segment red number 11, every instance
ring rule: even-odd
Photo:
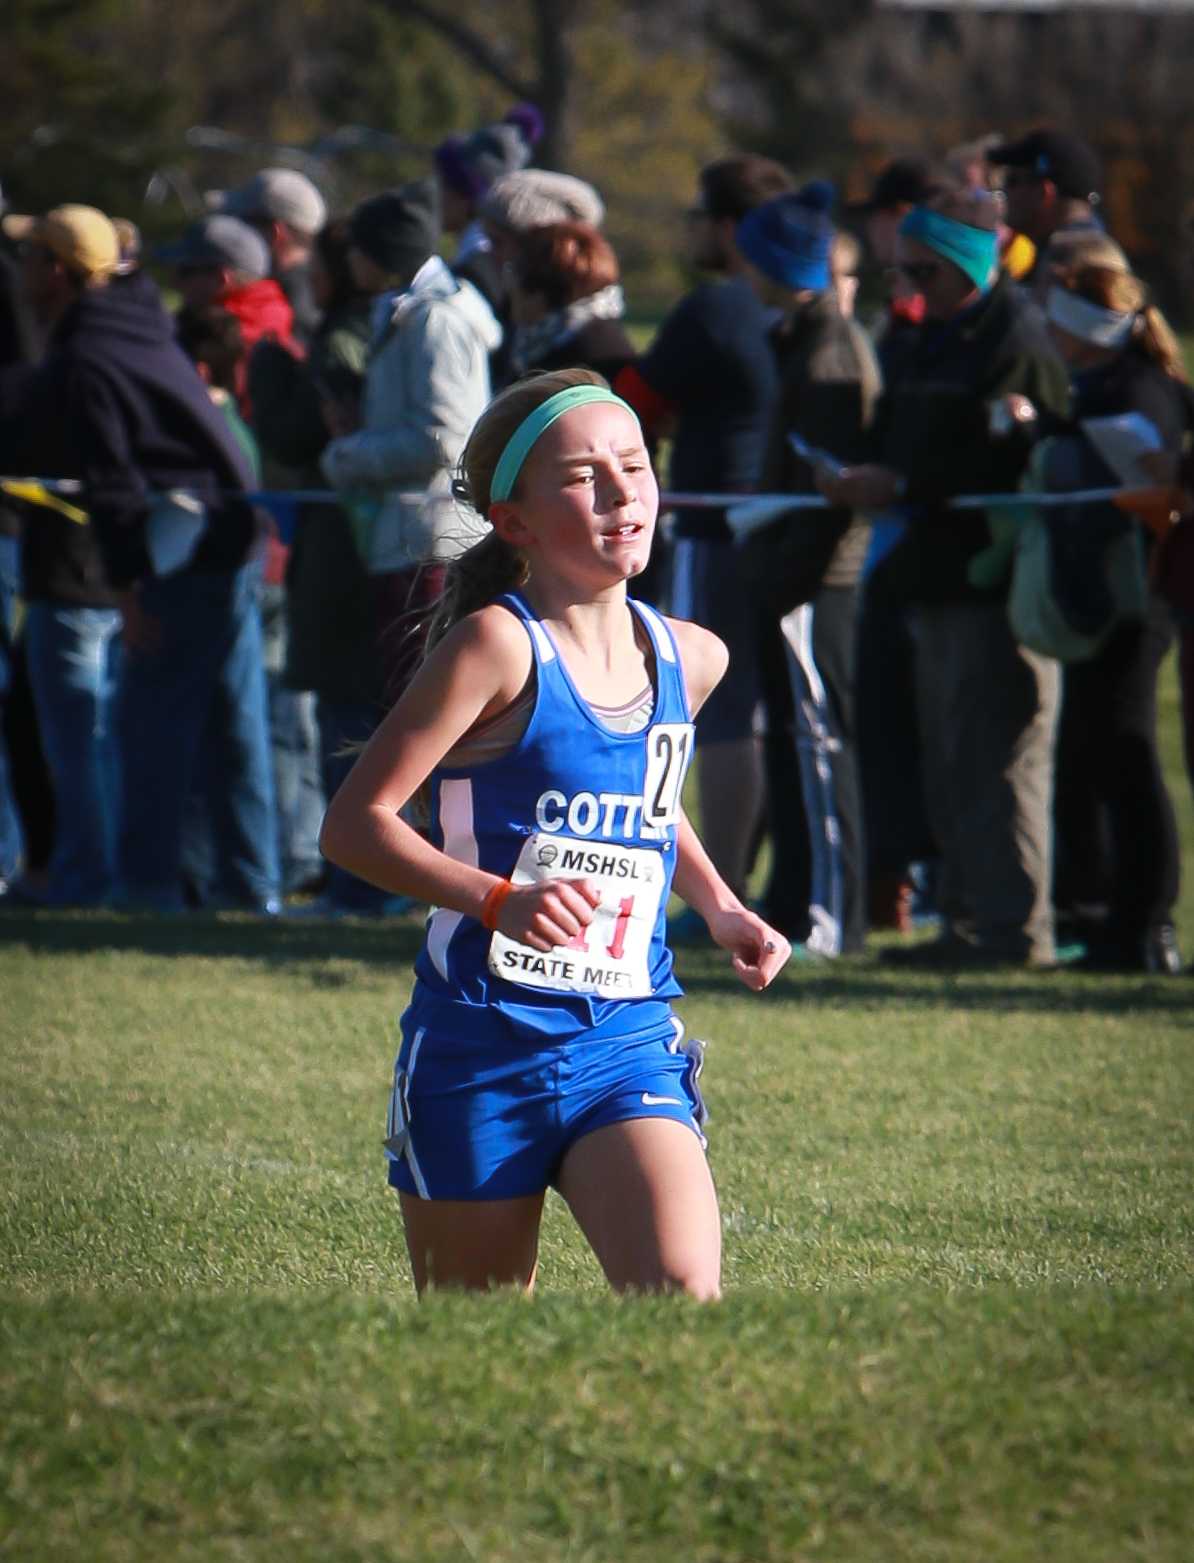
[[[623,957],[625,937],[633,909],[634,897],[630,896],[621,900],[615,924],[614,935],[608,947],[608,954],[611,959],[618,960]]]

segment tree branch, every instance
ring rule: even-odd
[[[497,54],[482,36],[469,27],[439,12],[437,8],[420,0],[381,0],[387,9],[396,14],[409,16],[433,28],[485,73],[518,99],[538,100],[540,87],[519,78],[505,66]]]

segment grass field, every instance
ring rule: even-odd
[[[710,1153],[724,1208],[726,1301],[704,1309],[677,1298],[613,1300],[560,1203],[549,1204],[537,1299],[437,1297],[416,1305],[379,1150],[391,1067],[418,928],[3,913],[0,925],[0,1555],[19,1559],[565,1560],[763,1559],[1190,1560],[1194,1543],[1194,981],[1048,975],[894,976],[874,961],[792,969],[766,997],[749,1000],[715,954],[682,954],[686,1021],[709,1039]],[[1188,850],[1193,835],[1189,789],[1177,768],[1172,679],[1166,677],[1166,742]],[[1188,955],[1194,936],[1188,893],[1180,922]]]

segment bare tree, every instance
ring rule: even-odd
[[[420,0],[379,0],[392,13],[418,20],[433,29],[476,67],[517,98],[534,103],[544,115],[545,132],[537,151],[537,161],[546,167],[563,168],[567,162],[572,129],[572,111],[576,77],[571,35],[585,0],[525,0],[531,58],[525,67],[510,62],[510,53],[470,22],[461,19],[462,5],[449,9],[450,0],[435,4]]]
[[[799,168],[842,140],[837,104],[823,90],[823,65],[830,46],[841,37],[858,31],[873,13],[874,0],[723,0],[709,0],[706,25],[710,40],[730,67],[732,80],[729,118],[737,123],[738,140],[762,147]]]

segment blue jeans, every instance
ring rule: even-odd
[[[78,607],[37,599],[28,605],[24,636],[28,671],[46,758],[55,786],[55,841],[44,899],[58,905],[93,905],[104,899],[115,883],[119,761],[113,721],[120,655],[120,613],[114,609]]]
[[[356,753],[342,753],[346,746],[359,744],[370,739],[385,712],[375,703],[335,700],[320,696],[318,703],[325,795],[330,802],[358,758]],[[329,876],[326,899],[338,907],[367,915],[379,912],[393,898],[391,893],[367,883],[337,865],[329,864]]]
[[[14,601],[20,585],[20,560],[18,539],[0,535],[0,714],[10,687],[11,673],[9,658],[14,616]],[[3,733],[0,729],[0,881],[12,879],[17,875],[24,852],[23,834],[15,799]]]
[[[317,846],[325,807],[321,770],[321,743],[315,708],[317,699],[313,693],[292,690],[283,683],[281,673],[268,673],[272,752],[278,817],[279,854],[283,884],[288,892],[320,876],[324,865]]]
[[[238,904],[276,911],[279,879],[266,679],[262,663],[261,623],[255,589],[260,566],[254,562],[235,572],[187,572],[142,583],[139,604],[158,623],[159,644],[148,654],[126,652],[121,684],[119,726],[123,781],[119,851],[120,886],[125,901],[169,912],[183,909],[180,867],[184,820],[193,784],[204,796],[214,846],[217,891]]]

